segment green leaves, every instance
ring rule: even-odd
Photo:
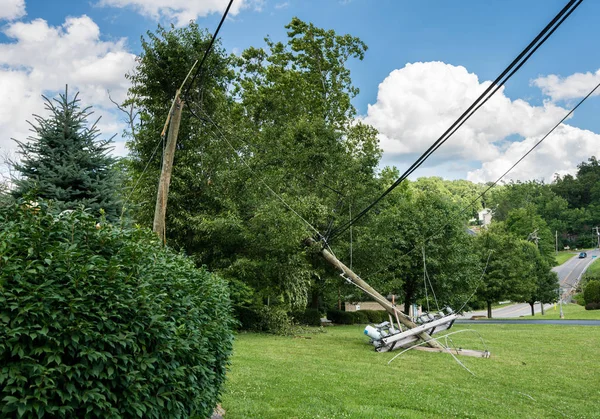
[[[94,217],[82,210],[75,210],[67,217],[58,215],[43,201],[35,212],[22,203],[0,209],[0,242],[5,243],[2,251],[9,257],[0,272],[0,395],[3,416],[133,417],[185,417],[194,412],[206,417],[218,400],[232,343],[230,306],[227,287],[222,280],[203,270],[196,269],[188,259],[161,247],[152,233],[141,229],[116,228],[108,224],[96,230]],[[167,403],[160,394],[170,392]],[[40,275],[39,266],[45,269]]]
[[[50,100],[46,97],[46,109],[51,114],[47,118],[35,116],[36,123],[32,125],[34,135],[23,142],[17,141],[22,160],[14,165],[21,176],[15,180],[16,188],[12,191],[15,197],[33,201],[39,199],[56,200],[55,205],[62,210],[73,209],[81,205],[91,208],[96,217],[105,214],[111,220],[116,220],[121,214],[121,206],[117,197],[118,186],[117,172],[113,170],[114,158],[106,154],[111,150],[110,141],[98,140],[99,132],[95,123],[89,126],[87,119],[92,113],[89,108],[81,108],[77,94],[71,99],[66,91],[58,99]]]

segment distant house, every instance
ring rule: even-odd
[[[345,311],[375,310],[376,311],[385,311],[385,308],[378,303],[373,301],[364,301],[360,302],[356,302],[352,303],[348,302],[345,303]],[[416,309],[416,314],[417,316],[422,314],[422,307],[418,306]],[[404,304],[399,304],[396,306],[399,311],[404,311]],[[414,311],[414,307],[411,307],[409,311],[410,317],[415,316]]]
[[[479,222],[482,227],[486,227],[491,223],[492,217],[492,211],[486,208],[481,211],[478,212],[478,216]]]

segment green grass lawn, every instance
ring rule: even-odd
[[[593,275],[598,276],[600,273],[600,263],[598,263],[599,258],[595,258],[586,271],[585,275]]]
[[[600,310],[587,310],[582,306],[573,303],[571,304],[563,304],[564,319],[575,320],[600,320]],[[557,303],[555,308],[545,311],[545,315],[537,314],[534,317],[530,316],[521,317],[516,319],[528,320],[535,319],[545,320],[560,319],[560,311],[559,306]]]
[[[571,258],[577,254],[578,254],[578,252],[566,251],[562,251],[555,255],[555,259],[557,263],[557,265],[560,265],[564,263]]]
[[[587,326],[513,325],[470,325],[483,336],[492,354],[490,359],[463,357],[459,358],[476,376],[469,374],[447,354],[409,351],[387,366],[387,362],[398,352],[378,354],[369,346],[360,326],[342,326],[326,328],[324,333],[307,333],[300,337],[286,337],[244,333],[237,336],[222,405],[228,418],[502,418],[600,417],[597,401],[600,400],[600,364],[597,359],[600,346],[600,328]],[[483,349],[475,333],[462,333],[453,336],[455,345],[466,348]],[[467,325],[455,326],[452,331],[466,329]]]

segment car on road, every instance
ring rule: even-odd
[[[587,253],[585,252],[580,252],[579,254],[579,258],[585,258],[587,257]]]

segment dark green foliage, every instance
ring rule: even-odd
[[[168,417],[209,416],[219,397],[232,344],[230,303],[225,282],[207,271],[196,269],[189,260],[162,247],[151,232],[139,228],[123,229],[106,224],[96,227],[96,218],[81,210],[57,214],[45,202],[33,207],[22,203],[0,208],[0,395],[3,415],[67,417]]]
[[[584,300],[586,304],[595,303],[600,303],[600,281],[596,280],[592,280],[587,283],[584,289]]]
[[[311,326],[321,326],[321,314],[319,310],[315,309],[307,309],[303,311],[294,312],[292,315],[295,321],[300,324]]]
[[[244,330],[277,334],[290,334],[292,324],[289,315],[283,307],[269,306],[264,306],[242,307],[236,307],[235,310],[239,320],[240,328]]]
[[[327,313],[327,318],[336,324],[358,324],[379,323],[383,321],[378,318],[378,321],[370,320],[376,318],[376,316],[372,314],[369,314],[362,310],[350,312],[351,311],[329,310]],[[386,315],[385,319],[387,319],[387,313]],[[381,313],[386,313],[382,311]]]
[[[13,164],[22,177],[15,179],[14,196],[32,200],[42,199],[55,200],[58,209],[73,209],[81,205],[91,209],[94,216],[99,216],[101,208],[109,220],[117,220],[121,215],[121,207],[117,193],[120,188],[118,184],[117,172],[113,169],[114,159],[108,155],[112,148],[110,140],[99,140],[99,132],[95,123],[89,128],[86,120],[92,113],[89,107],[81,109],[77,93],[71,100],[66,92],[52,101],[46,98],[46,108],[50,113],[50,117],[35,116],[36,124],[31,124],[35,134],[26,142],[17,142],[22,160]]]
[[[600,310],[600,302],[595,302],[593,303],[589,303],[585,305],[585,309],[588,310]]]
[[[387,311],[379,310],[360,310],[360,312],[366,315],[368,319],[369,323],[373,323],[375,324],[383,322],[388,320],[388,315]]]
[[[238,320],[238,325],[240,329],[244,330],[253,331],[258,331],[260,322],[260,317],[257,311],[259,309],[255,307],[249,307],[241,306],[239,307],[235,307],[234,310],[235,315]]]
[[[476,237],[480,259],[483,266],[488,266],[478,286],[476,295],[481,301],[485,301],[488,307],[488,316],[491,316],[491,305],[496,302],[504,300],[527,301],[537,288],[536,279],[530,274],[534,268],[529,254],[537,251],[534,244],[518,238],[506,231],[502,223],[498,223],[491,226]],[[545,275],[544,279],[549,278]]]
[[[365,324],[369,323],[369,318],[367,314],[362,311],[354,311],[356,312],[352,312],[352,314],[354,318],[354,324]]]
[[[7,185],[7,184],[0,180],[0,206],[4,206],[9,205],[13,202],[13,198]]]
[[[267,48],[249,48],[239,57],[227,56],[218,41],[204,66],[202,81],[198,79],[191,85],[183,112],[170,189],[166,224],[168,243],[192,256],[197,263],[219,273],[231,283],[236,303],[245,307],[259,306],[268,302],[287,311],[304,309],[310,288],[320,289],[330,273],[307,256],[301,241],[314,233],[290,208],[320,230],[325,231],[333,214],[347,220],[349,203],[362,208],[374,183],[374,175],[381,152],[378,146],[376,131],[367,125],[352,123],[355,111],[351,101],[358,91],[352,85],[347,61],[362,58],[366,48],[360,40],[293,19],[287,27],[289,36],[282,42],[266,40]],[[141,206],[136,220],[148,226],[151,222],[160,163],[160,152],[150,160],[176,89],[199,54],[208,44],[211,35],[192,24],[185,28],[168,30],[161,27],[144,37],[137,68],[131,76],[130,102],[140,109],[140,118],[130,142],[132,179],[136,180],[149,162],[148,169],[132,199]],[[269,312],[258,323],[270,322],[273,313]],[[329,188],[341,191],[345,202],[339,205],[340,195]]]
[[[600,201],[600,162],[593,156],[588,159],[588,162],[583,162],[578,165],[578,169],[576,177],[568,174],[562,177],[557,176],[552,187],[553,191],[567,200],[570,208],[579,208],[586,207],[594,203],[599,205]]]
[[[573,296],[573,299],[578,305],[585,306],[585,301],[584,297],[582,293],[578,293]]]
[[[336,324],[354,324],[354,318],[351,312],[342,311],[338,310],[328,310],[327,313],[327,318]]]
[[[474,251],[473,240],[466,232],[466,217],[458,212],[461,208],[447,195],[441,195],[429,189],[417,189],[419,184],[406,183],[387,197],[380,205],[380,212],[374,219],[372,224],[373,228],[365,234],[355,233],[355,265],[365,267],[361,274],[369,278],[370,284],[381,293],[398,295],[398,302],[404,303],[405,310],[417,301],[427,305],[424,284],[424,255],[428,276],[428,296],[433,304],[431,285],[435,291],[440,307],[449,305],[458,309],[474,290],[476,280],[480,274],[479,262]]]

